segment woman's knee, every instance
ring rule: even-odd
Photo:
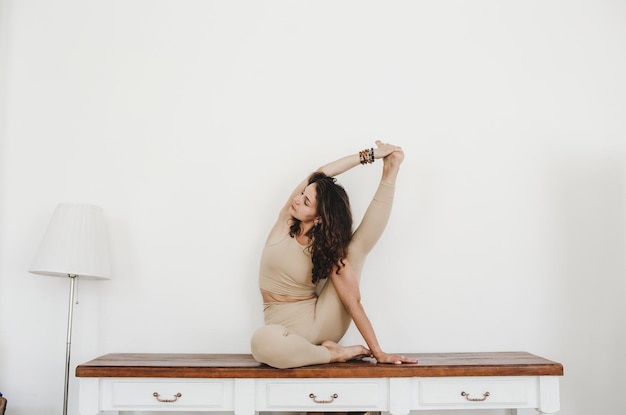
[[[251,338],[251,351],[254,359],[262,363],[267,363],[273,360],[276,355],[280,338],[287,335],[288,331],[284,326],[273,324],[269,324],[257,329],[253,334]]]

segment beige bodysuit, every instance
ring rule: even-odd
[[[312,283],[312,267],[311,256],[308,247],[299,244],[296,239],[285,234],[281,241],[271,244],[266,244],[261,258],[259,276],[259,288],[268,292],[281,295],[293,297],[308,298],[315,294],[316,289],[316,285]]]
[[[328,279],[318,295],[306,300],[291,302],[278,302],[264,303],[265,326],[256,330],[251,339],[252,354],[257,361],[279,368],[290,368],[330,362],[330,352],[321,343],[326,340],[338,341],[343,337],[352,320],[345,309],[331,281]],[[310,254],[305,246],[300,245],[295,239],[286,234],[284,238],[277,243],[265,245],[260,261],[259,284],[260,288],[271,293],[288,296],[308,298],[315,294],[318,287],[311,282],[312,266]],[[359,226],[355,232],[348,249],[348,260],[359,278],[366,257],[377,241],[384,230],[390,215],[394,193],[394,187],[381,182]]]

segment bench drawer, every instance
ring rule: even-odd
[[[388,387],[386,379],[351,379],[341,380],[335,379],[326,381],[321,379],[294,379],[292,380],[274,380],[258,381],[257,386],[257,402],[262,407],[258,410],[295,411],[308,411],[369,410],[386,411],[388,406]]]
[[[217,380],[213,381],[188,379],[177,381],[170,379],[107,379],[102,382],[103,396],[107,396],[107,402],[103,402],[103,410],[131,410],[165,408],[180,408],[213,410],[220,409],[227,410],[232,409],[233,385],[232,380]]]
[[[522,408],[535,407],[537,403],[537,383],[534,377],[482,378],[473,377],[471,378],[448,378],[444,379],[438,378],[418,379],[414,388],[414,403],[416,408],[435,407],[442,408]]]

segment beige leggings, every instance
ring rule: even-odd
[[[328,280],[317,298],[295,302],[268,303],[264,304],[265,326],[258,329],[252,336],[251,347],[253,357],[258,361],[277,368],[291,368],[330,362],[330,351],[320,344],[326,340],[338,341],[344,336],[351,322],[351,318],[345,309],[330,279]],[[380,183],[374,197],[365,213],[360,225],[355,232],[349,247],[348,258],[358,278],[360,278],[362,268],[366,257],[384,231],[390,215],[395,187]]]

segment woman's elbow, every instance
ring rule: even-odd
[[[362,310],[363,308],[362,304],[361,303],[360,298],[354,298],[344,302],[344,306],[349,313],[352,314],[352,312],[358,310]]]

